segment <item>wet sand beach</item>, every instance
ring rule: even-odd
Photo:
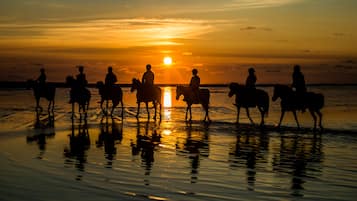
[[[236,110],[233,105],[234,99],[227,96],[228,88],[211,88],[211,101],[210,116],[213,123],[207,124],[202,122],[203,112],[198,104],[193,109],[193,121],[189,123],[184,121],[185,104],[182,99],[175,101],[175,88],[163,88],[164,97],[170,97],[170,101],[164,100],[161,122],[147,119],[143,108],[138,122],[134,116],[136,111],[135,93],[130,93],[128,88],[124,88],[124,120],[120,116],[120,108],[116,109],[114,118],[103,117],[99,108],[97,89],[90,89],[93,95],[87,119],[81,119],[79,115],[72,121],[68,96],[68,89],[57,89],[54,120],[45,113],[36,118],[32,92],[23,90],[0,90],[0,111],[0,200],[354,200],[357,180],[356,150],[357,122],[356,87],[311,87],[312,91],[324,93],[325,97],[324,118],[323,123],[325,128],[324,132],[313,132],[312,127],[312,119],[308,112],[298,114],[302,129],[297,129],[291,113],[286,114],[282,128],[276,129],[280,114],[279,102],[271,102],[269,115],[266,120],[267,126],[263,129],[256,125],[250,125],[243,109],[241,113],[241,125],[235,125]],[[255,123],[259,123],[259,114],[256,108],[250,110]],[[267,90],[271,98],[272,88],[261,88]],[[41,105],[46,106],[46,102],[42,100]]]

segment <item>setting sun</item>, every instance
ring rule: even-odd
[[[170,57],[164,57],[163,62],[165,65],[171,65],[172,63],[172,58]]]

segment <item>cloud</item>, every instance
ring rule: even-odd
[[[111,47],[159,45],[182,45],[187,40],[193,40],[198,38],[203,35],[214,31],[216,26],[220,24],[226,23],[226,21],[220,20],[200,20],[184,19],[168,18],[164,19],[154,18],[130,18],[126,19],[114,19],[90,20],[82,22],[46,22],[29,24],[27,23],[15,23],[11,24],[7,23],[0,24],[0,40],[6,41],[10,39],[19,40],[23,39],[27,41],[30,39],[32,43],[52,44],[59,43],[58,45],[72,44],[73,43],[90,45],[93,44],[101,46],[111,45]]]
[[[344,33],[339,32],[337,33],[333,33],[333,36],[338,37],[343,37],[347,35]]]
[[[241,9],[256,8],[273,7],[282,6],[288,4],[294,3],[301,2],[301,0],[233,0],[229,6],[232,9]]]
[[[248,31],[257,30],[268,31],[272,31],[272,29],[267,27],[259,27],[251,26],[247,26],[242,28],[239,30],[244,31]]]

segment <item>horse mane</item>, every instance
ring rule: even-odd
[[[287,85],[277,84],[275,84],[274,87],[280,90],[291,92],[292,92],[292,88]]]
[[[141,84],[142,84],[140,80],[136,78],[134,78],[133,77],[132,82],[140,85]]]
[[[104,86],[104,82],[103,81],[99,81],[96,83],[96,87],[99,88],[103,87]]]
[[[239,88],[241,86],[243,86],[238,83],[234,82],[233,82],[229,84],[229,88],[232,90]]]

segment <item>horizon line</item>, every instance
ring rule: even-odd
[[[26,88],[26,81],[0,81],[0,88],[4,89],[5,88],[10,88],[8,89],[15,88]],[[357,83],[312,83],[310,84],[306,84],[306,86],[357,86]],[[200,87],[228,87],[228,85],[233,82],[228,82],[230,83],[213,83],[201,84]],[[171,83],[162,83],[158,84],[155,84],[155,86],[164,87],[174,87],[180,85],[187,85],[188,87],[188,84]],[[48,82],[46,83],[52,84],[56,86],[56,88],[71,88],[64,82]],[[272,87],[277,84],[281,84],[283,83],[262,83],[260,84],[256,84],[257,87]],[[131,87],[132,83],[120,83],[116,85],[118,85],[121,87]],[[96,83],[90,83],[86,86],[89,88],[96,88]],[[285,83],[283,84],[289,85],[291,84],[289,83]]]

